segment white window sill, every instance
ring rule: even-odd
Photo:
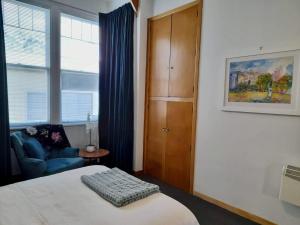
[[[12,125],[10,125],[10,129],[11,131],[15,131],[25,129],[29,127],[40,125],[47,124],[51,124],[46,122],[44,123],[28,124]],[[83,126],[84,126],[88,123],[86,122],[70,122],[66,123],[62,123],[63,126],[66,127]],[[94,123],[98,123],[98,121],[93,121]]]
[[[44,124],[48,124],[48,122],[44,122],[40,123],[30,123],[26,124],[28,123],[20,124],[10,124],[10,130],[14,131],[15,130],[20,130],[25,129],[29,127],[36,126]]]
[[[81,121],[83,122],[65,122],[61,123],[64,124],[62,125],[66,127],[75,126],[84,126],[89,122],[85,121]],[[98,121],[92,121],[92,123],[94,123],[98,124]]]
[[[65,127],[80,126],[85,126],[86,124],[86,122],[70,122],[66,123],[63,123],[64,128]]]

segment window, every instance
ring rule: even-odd
[[[67,122],[86,122],[88,113],[95,119],[98,117],[98,105],[99,98],[98,93],[99,71],[99,30],[97,22],[97,15],[91,14],[51,1],[31,1],[3,0],[2,4],[4,24],[8,85],[10,123],[13,127],[51,121],[55,123]],[[50,94],[53,104],[61,104],[61,108],[57,107],[50,108]],[[54,18],[51,23],[51,30],[56,31],[60,26],[61,32],[50,32],[50,15]],[[58,11],[71,14],[56,14]],[[50,68],[50,54],[52,59],[51,64],[54,68]],[[60,63],[60,72],[55,68]],[[61,95],[56,92],[60,87]],[[50,49],[50,40],[53,45]],[[57,15],[61,17],[56,19]]]
[[[45,122],[48,121],[48,103],[49,51],[49,10],[15,1],[9,0],[5,0],[3,4],[4,32],[5,37],[6,57],[7,66],[8,86],[10,124],[19,124]]]
[[[99,29],[97,23],[64,14],[62,14],[61,17],[61,86],[62,122],[69,122],[86,121],[89,112],[95,119],[98,114],[98,106],[99,98],[98,91],[99,73],[98,75],[99,67]]]

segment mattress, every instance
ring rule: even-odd
[[[185,206],[173,199],[161,193],[157,193],[126,206],[118,208],[103,199],[83,184],[79,178],[83,175],[89,175],[108,170],[108,168],[103,166],[91,166],[73,170],[50,176],[31,180],[2,187],[0,187],[0,225],[199,225],[195,217]]]

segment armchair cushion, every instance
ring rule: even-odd
[[[51,159],[47,161],[46,160],[47,166],[47,170],[46,172],[48,175],[57,173],[65,171],[82,167],[84,165],[84,161],[82,158],[76,157],[78,158],[61,158]]]
[[[25,151],[29,158],[34,158],[42,160],[45,160],[47,158],[47,154],[46,151],[37,139],[33,138],[30,138],[24,142],[23,145]]]
[[[36,178],[42,176],[45,172],[47,168],[47,166],[46,161],[38,159],[32,158],[24,158],[21,163],[22,168],[22,172],[24,176],[27,180],[28,177],[29,179]]]
[[[67,147],[63,149],[52,149],[49,154],[49,159],[58,158],[70,158],[79,157],[79,148]]]

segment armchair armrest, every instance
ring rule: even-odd
[[[66,147],[66,148],[62,150],[62,155],[63,153],[64,157],[68,158],[71,157],[79,157],[79,148],[70,147]]]
[[[70,158],[79,157],[79,148],[67,147],[63,149],[53,149],[49,152],[51,152],[49,157],[50,159],[59,158]]]
[[[32,178],[36,178],[44,175],[45,172],[47,168],[47,165],[45,161],[39,159],[31,158],[24,158],[22,161],[22,172],[25,177],[30,179]]]

